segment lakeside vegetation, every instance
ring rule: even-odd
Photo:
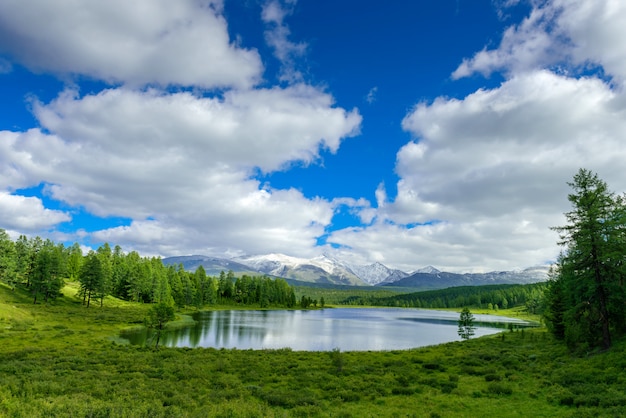
[[[0,416],[30,417],[47,416],[181,417],[190,416],[241,417],[330,416],[354,417],[367,416],[564,416],[620,416],[626,413],[626,380],[622,372],[626,364],[626,343],[618,340],[606,354],[588,357],[573,357],[566,347],[544,329],[505,332],[500,335],[412,350],[380,352],[299,352],[288,350],[233,350],[135,347],[121,344],[115,338],[123,328],[141,325],[151,304],[132,303],[108,296],[101,307],[87,308],[74,296],[78,286],[70,284],[63,289],[63,296],[48,304],[33,304],[29,293],[0,284]]]

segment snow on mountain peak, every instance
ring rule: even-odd
[[[413,272],[413,274],[418,273],[434,274],[441,273],[441,271],[440,271],[434,267],[429,265],[429,266],[424,267]]]

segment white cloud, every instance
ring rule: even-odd
[[[618,0],[552,0],[536,2],[529,16],[520,23],[506,30],[497,49],[490,50],[484,49],[476,54],[470,59],[465,59],[452,75],[455,79],[478,73],[488,76],[493,72],[503,70],[514,74],[530,70],[555,66],[567,69],[572,66],[584,67],[590,64],[600,66],[609,74],[621,82],[626,79],[626,45],[618,40],[626,38],[626,3]]]
[[[266,24],[265,39],[268,45],[274,50],[274,54],[282,65],[280,77],[281,81],[294,82],[300,82],[303,78],[302,74],[297,68],[296,59],[304,55],[308,46],[305,42],[296,43],[289,39],[291,32],[288,26],[284,23],[284,19],[288,16],[293,13],[293,8],[296,4],[296,0],[279,1],[281,0],[269,0],[264,3],[262,10],[262,20]]]
[[[141,253],[174,255],[203,254],[222,256],[279,252],[312,256],[318,254],[314,249],[317,237],[323,234],[324,226],[329,223],[333,213],[331,205],[326,201],[318,199],[308,200],[295,190],[265,192],[253,189],[254,184],[222,184],[213,188],[228,192],[220,196],[216,190],[209,190],[205,195],[194,200],[190,197],[181,203],[180,212],[159,216],[154,220],[134,221],[129,227],[117,227],[97,232],[93,237],[139,250]]]
[[[295,189],[276,190],[262,185],[252,177],[259,171],[266,173],[287,168],[292,164],[307,165],[318,161],[321,149],[335,154],[344,138],[358,134],[361,118],[357,110],[348,111],[334,106],[332,95],[298,81],[295,59],[304,52],[306,45],[292,42],[284,18],[292,12],[295,1],[267,2],[262,17],[267,26],[266,39],[283,65],[283,78],[289,76],[290,87],[255,88],[263,70],[258,51],[243,48],[230,42],[221,0],[154,0],[96,2],[63,0],[53,3],[33,0],[25,2],[5,2],[0,5],[0,52],[32,70],[67,75],[82,75],[124,85],[85,95],[68,88],[50,103],[31,102],[40,127],[24,132],[0,131],[0,190],[14,207],[18,201],[32,216],[42,218],[27,228],[43,228],[67,220],[67,214],[45,209],[37,199],[12,197],[11,191],[44,183],[48,196],[99,217],[118,216],[132,219],[130,225],[93,232],[91,239],[110,241],[147,254],[235,254],[272,251],[314,256],[315,243],[331,220],[337,204],[323,199],[307,198]],[[161,88],[174,85],[191,86],[195,92],[170,92]],[[219,95],[203,95],[197,88],[225,87]],[[84,231],[77,231],[76,239],[87,238]]]
[[[125,157],[133,160],[141,155],[142,159],[159,160],[160,171],[183,161],[194,166],[222,163],[239,170],[248,170],[257,167],[267,172],[281,169],[287,162],[300,161],[309,164],[317,158],[320,146],[336,153],[342,138],[358,133],[361,117],[356,110],[350,111],[334,107],[332,97],[307,85],[297,85],[292,87],[226,92],[223,100],[197,97],[189,93],[163,94],[157,91],[140,92],[122,89],[105,90],[96,95],[79,98],[67,91],[49,105],[35,104],[35,113],[43,126],[72,144],[82,144],[86,151],[104,152],[119,156],[122,164]],[[135,170],[137,174],[152,177],[154,173]],[[82,163],[92,167],[93,162]]]
[[[557,254],[557,236],[549,228],[564,222],[562,213],[569,209],[566,183],[580,167],[593,169],[617,192],[626,191],[623,169],[626,97],[620,83],[626,74],[626,44],[616,41],[625,37],[625,6],[616,0],[558,0],[535,2],[529,18],[505,31],[498,49],[484,49],[460,65],[452,78],[503,71],[507,79],[497,88],[477,91],[461,99],[440,98],[419,104],[403,119],[403,128],[415,137],[397,152],[395,191],[381,183],[375,192],[377,208],[357,198],[309,199],[295,189],[278,190],[262,185],[252,177],[256,171],[271,172],[297,164],[315,164],[322,148],[336,153],[344,138],[359,133],[360,113],[335,107],[331,95],[302,83],[294,61],[307,45],[291,41],[286,21],[296,1],[266,1],[262,18],[267,25],[266,40],[283,66],[283,80],[294,84],[287,88],[252,89],[263,71],[258,52],[241,48],[229,41],[220,2],[81,2],[57,2],[7,2],[0,4],[0,49],[31,69],[89,76],[126,85],[83,96],[69,89],[50,103],[34,103],[33,109],[42,127],[24,132],[0,131],[0,216],[16,216],[10,229],[49,228],[70,218],[65,213],[44,208],[40,200],[12,195],[14,190],[44,183],[50,196],[99,216],[117,215],[133,219],[130,225],[98,231],[92,236],[149,254],[228,254],[280,252],[301,256],[317,255],[316,239],[325,234],[335,212],[346,207],[367,225],[333,232],[326,241],[342,246],[336,252],[362,262],[378,261],[407,271],[427,264],[453,271],[508,269],[546,262]],[[147,84],[234,88],[217,97],[134,87]],[[615,82],[611,85],[596,77],[572,77],[593,66],[600,66]],[[502,0],[504,5],[516,4],[517,0]]]
[[[375,102],[377,98],[378,87],[374,87],[372,88],[371,88],[366,97],[366,99],[367,103],[371,104]]]
[[[82,74],[109,82],[136,85],[150,84],[195,86],[207,88],[220,87],[246,87],[256,84],[260,79],[263,68],[257,51],[240,48],[230,41],[225,20],[222,15],[222,0],[133,0],[86,1],[60,0],[52,2],[44,0],[0,1],[0,52],[5,52],[33,71],[48,71],[64,74]]]
[[[618,40],[626,38],[626,3],[617,1],[552,0],[534,2],[531,14],[519,24],[507,29],[498,48],[492,50],[484,49],[462,63],[452,76],[458,78],[480,73],[487,76],[496,71],[503,71],[506,79],[499,87],[489,90],[481,89],[462,99],[439,98],[429,103],[419,103],[404,119],[402,127],[416,138],[398,151],[396,169],[399,178],[396,198],[389,199],[384,188],[377,189],[378,208],[376,222],[368,227],[334,232],[327,240],[344,246],[363,259],[373,259],[404,268],[428,264],[453,271],[509,269],[543,263],[556,257],[558,236],[549,228],[565,224],[563,213],[570,209],[567,183],[581,166],[593,170],[617,193],[626,192],[626,180],[622,175],[626,152],[623,145],[626,129],[626,96],[622,83],[626,74],[626,46]],[[600,76],[581,77],[583,71],[600,68]],[[604,81],[603,72],[613,78],[610,84]]]
[[[328,240],[351,248],[365,258],[383,257],[387,264],[406,267],[427,264],[454,271],[522,268],[554,259],[558,253],[558,235],[549,228],[565,224],[562,213],[569,210],[567,183],[581,166],[594,170],[617,192],[626,191],[626,180],[622,175],[626,149],[622,145],[626,128],[626,101],[624,95],[597,78],[569,78],[546,71],[536,71],[514,77],[493,90],[480,90],[460,100],[441,98],[430,104],[421,103],[406,116],[402,126],[418,138],[398,151],[396,170],[400,178],[395,199],[390,202],[383,188],[379,186],[377,222],[368,228],[335,232]]]
[[[6,74],[10,73],[13,69],[13,67],[10,61],[7,60],[0,57],[0,74]]]
[[[0,191],[0,224],[3,228],[24,231],[36,231],[45,230],[53,227],[60,223],[72,220],[69,215],[61,211],[48,209],[44,207],[42,201],[38,198],[13,195],[6,192]]]
[[[361,118],[356,110],[350,112],[334,107],[332,96],[305,85],[296,85],[292,87],[225,92],[223,99],[198,97],[190,93],[165,94],[155,90],[141,92],[122,88],[106,90],[94,95],[79,97],[73,91],[66,91],[50,104],[34,103],[34,112],[47,134],[34,130],[22,133],[0,132],[3,168],[4,187],[27,186],[44,182],[52,198],[81,207],[98,216],[123,216],[134,220],[130,226],[101,231],[94,236],[153,253],[159,249],[182,254],[222,250],[252,252],[275,251],[309,253],[332,218],[333,205],[326,200],[305,198],[299,191],[266,189],[250,176],[258,169],[268,172],[279,170],[292,163],[310,163],[317,160],[321,148],[336,152],[343,138],[358,133]]]

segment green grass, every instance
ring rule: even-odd
[[[104,307],[94,306],[86,309],[71,294],[49,305],[33,305],[29,296],[0,285],[0,416],[19,417],[202,417],[455,417],[614,417],[626,415],[626,342],[619,342],[608,352],[583,358],[572,356],[543,329],[507,332],[495,336],[405,351],[363,352],[299,352],[287,350],[152,349],[119,344],[111,340],[124,328],[140,325],[149,306],[105,298]]]

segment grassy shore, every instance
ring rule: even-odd
[[[0,416],[21,417],[289,417],[411,417],[515,417],[626,416],[626,344],[619,341],[611,351],[586,357],[574,357],[542,329],[508,332],[493,336],[413,350],[374,352],[299,352],[288,350],[153,349],[120,344],[115,339],[121,329],[141,325],[148,306],[106,298],[103,308],[95,305],[86,310],[73,296],[76,288],[66,287],[66,297],[49,305],[34,305],[27,295],[0,285]]]

